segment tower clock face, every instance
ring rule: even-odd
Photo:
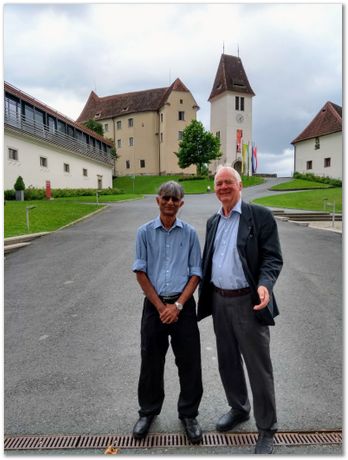
[[[238,123],[242,123],[244,120],[244,118],[242,114],[237,114],[236,117],[236,119]]]

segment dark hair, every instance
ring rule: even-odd
[[[162,196],[166,195],[175,197],[181,200],[184,196],[184,190],[182,186],[178,183],[174,181],[169,181],[162,184],[161,185],[158,190],[158,196]]]

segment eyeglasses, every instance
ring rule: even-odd
[[[167,202],[169,202],[171,199],[173,203],[177,203],[181,200],[178,198],[173,196],[163,195],[165,196],[161,196],[161,200],[162,199]]]

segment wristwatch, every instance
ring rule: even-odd
[[[183,308],[183,305],[181,303],[177,302],[175,302],[176,309],[177,308],[180,312]]]

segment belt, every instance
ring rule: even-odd
[[[181,293],[180,294],[169,296],[159,296],[160,300],[164,303],[175,303],[178,299],[180,297]]]
[[[214,285],[213,284],[213,289],[222,296],[227,297],[236,297],[245,295],[250,293],[251,291],[250,287],[248,287],[237,289],[230,290],[228,289],[223,289],[219,288]]]

